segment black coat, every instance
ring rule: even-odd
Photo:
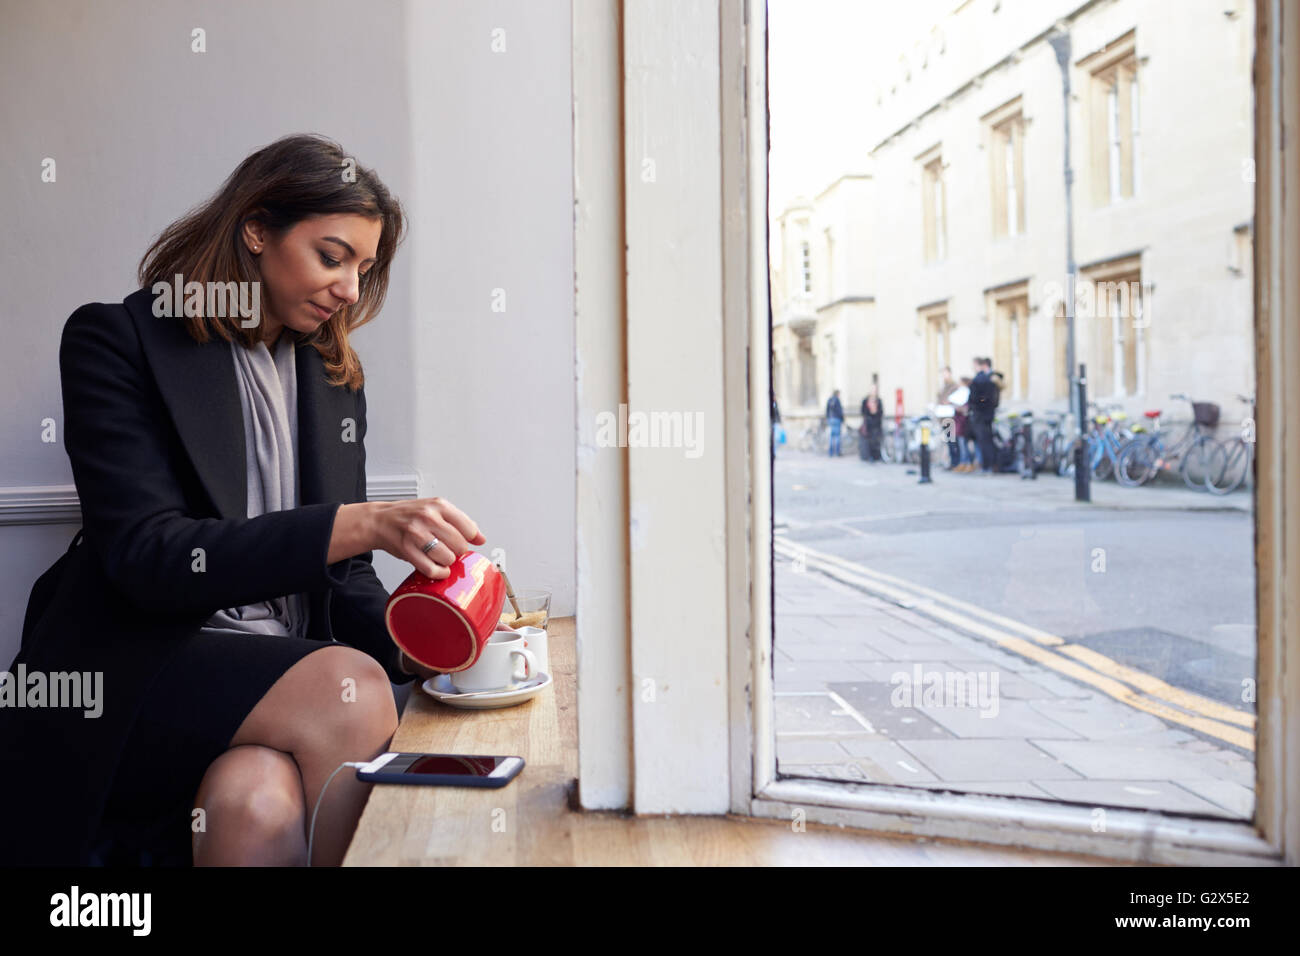
[[[880,435],[883,430],[883,404],[878,401],[875,413],[870,412],[868,406],[868,399],[864,399],[861,405],[861,413],[863,420],[863,426],[867,435]]]
[[[100,717],[67,707],[0,707],[0,864],[86,865],[123,744],[152,681],[173,651],[217,611],[299,592],[309,595],[309,639],[347,643],[379,660],[395,683],[409,682],[383,620],[388,593],[373,571],[371,551],[327,566],[328,543],[339,504],[365,501],[365,393],[327,384],[321,354],[304,341],[295,347],[298,400],[300,507],[247,519],[244,427],[236,376],[227,342],[215,336],[202,346],[191,340],[180,319],[154,317],[151,291],[145,287],[118,304],[93,303],[77,308],[64,326],[59,353],[66,443],[83,516],[83,538],[32,587],[19,654],[7,670],[102,672]],[[205,549],[206,571],[191,571],[195,547]],[[346,418],[356,423],[349,437]]]
[[[999,403],[999,388],[988,372],[982,370],[973,377],[969,389],[968,407],[971,420],[975,422],[990,423],[994,420],[996,409]]]

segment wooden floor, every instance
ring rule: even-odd
[[[417,688],[412,691],[390,749],[398,751],[523,755],[527,766],[503,789],[375,785],[343,865],[347,866],[494,865],[742,865],[948,865],[971,866],[1114,865],[1094,858],[877,834],[809,823],[805,832],[794,832],[787,821],[732,816],[638,817],[623,813],[580,811],[576,805],[577,743],[574,618],[552,619],[548,639],[554,685],[528,703],[500,710],[462,711],[436,702]]]

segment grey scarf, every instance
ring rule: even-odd
[[[294,341],[288,330],[282,330],[273,355],[262,340],[250,350],[234,342],[230,343],[241,402],[245,435],[248,518],[276,511],[298,507],[299,488],[296,465],[297,433],[297,391]],[[217,611],[199,630],[205,632],[306,636],[307,602],[302,594],[278,597],[254,604]]]

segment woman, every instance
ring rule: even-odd
[[[307,861],[307,823],[328,776],[347,760],[367,760],[386,749],[398,722],[392,685],[435,675],[405,658],[388,636],[383,617],[387,594],[371,566],[372,550],[383,549],[433,578],[445,578],[456,557],[486,540],[472,520],[442,498],[367,503],[363,438],[367,430],[363,372],[348,336],[378,314],[404,224],[402,208],[372,171],[353,165],[337,143],[307,135],[284,138],[246,158],[211,200],[164,230],[138,268],[142,287],[119,304],[88,304],[76,310],[64,326],[60,351],[66,441],[85,524],[66,554],[31,590],[20,653],[8,670],[102,674],[102,711],[95,720],[71,707],[0,708],[0,863],[87,864],[339,864],[370,788],[341,772],[324,792]],[[233,314],[214,290],[227,281],[248,308]],[[166,292],[178,273],[201,294],[178,301]]]
[[[862,401],[861,412],[863,420],[862,432],[867,450],[866,459],[874,462],[882,460],[881,453],[881,445],[883,430],[883,409],[874,386],[872,392]]]
[[[953,470],[958,472],[967,473],[975,469],[974,457],[972,453],[973,435],[968,419],[969,403],[964,403],[955,408],[954,421],[954,431],[958,453],[958,463]],[[965,389],[968,395],[971,381],[971,377],[963,376],[960,380],[961,387]]]

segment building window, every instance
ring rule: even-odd
[[[942,259],[946,256],[945,241],[946,231],[944,194],[941,167],[936,165],[932,172],[932,197],[935,218],[934,245],[936,259]]]
[[[1004,156],[1004,173],[1007,183],[1005,199],[1006,230],[1009,235],[1014,236],[1019,233],[1018,210],[1018,198],[1021,191],[1017,189],[1018,171],[1015,159],[1015,149],[1011,132],[1007,132],[1002,138],[1002,145]]]
[[[1139,85],[1137,79],[1136,60],[1134,57],[1129,74],[1129,127],[1131,150],[1130,172],[1132,184],[1132,194],[1137,195],[1140,191],[1140,172],[1141,166],[1138,160],[1140,154],[1139,145],[1140,122],[1139,101]]]
[[[1085,271],[1087,282],[1080,300],[1080,313],[1085,314],[1090,307],[1091,362],[1087,371],[1092,384],[1090,391],[1102,398],[1122,398],[1144,394],[1146,390],[1146,344],[1141,270],[1135,258],[1107,264]]]
[[[996,238],[1017,236],[1025,231],[1025,203],[1023,131],[1024,124],[1019,97],[983,117],[988,131],[987,146],[990,158],[993,233]]]
[[[922,186],[924,257],[926,262],[940,261],[946,257],[946,201],[942,159],[936,147],[922,158]]]
[[[927,366],[925,375],[927,393],[937,399],[938,393],[942,380],[941,369],[951,366],[950,335],[950,327],[947,302],[936,305],[928,306],[919,310],[919,317],[923,324],[926,343]]]
[[[812,291],[812,283],[810,253],[810,244],[806,241],[801,241],[801,259],[802,289],[805,294],[810,294]]]
[[[1120,131],[1119,86],[1117,76],[1112,76],[1107,90],[1108,162],[1109,197],[1112,202],[1121,199],[1121,155],[1123,147]]]
[[[1070,369],[1068,364],[1069,346],[1069,323],[1064,303],[1060,303],[1054,317],[1054,349],[1055,357],[1054,380],[1054,399],[1069,399]]]
[[[994,369],[1002,373],[1008,396],[1015,401],[1028,398],[1029,382],[1028,312],[1028,293],[1026,285],[1022,284],[993,293],[992,309],[994,324]]]
[[[1088,70],[1091,78],[1091,121],[1092,157],[1090,165],[1093,182],[1092,195],[1097,206],[1113,203],[1138,194],[1140,181],[1140,89],[1138,81],[1138,63],[1135,48],[1135,33],[1130,33],[1078,63]]]

